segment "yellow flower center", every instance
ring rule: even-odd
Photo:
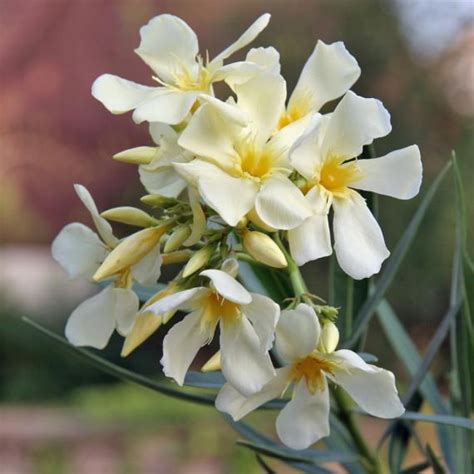
[[[226,324],[232,324],[241,317],[240,305],[227,300],[213,291],[209,291],[209,292],[201,303],[203,309],[201,319],[201,326],[204,327],[214,328],[221,319]]]
[[[275,156],[268,150],[257,150],[253,142],[248,140],[245,140],[236,146],[236,151],[241,161],[236,166],[236,173],[238,177],[244,175],[248,177],[255,178],[258,182],[271,172],[274,167]]]
[[[335,195],[341,195],[345,194],[349,185],[359,177],[359,170],[357,166],[357,162],[355,160],[348,163],[343,163],[341,159],[337,156],[326,159],[320,171],[319,184],[327,190]]]
[[[311,355],[296,362],[291,366],[290,375],[290,380],[296,382],[304,378],[308,390],[312,395],[318,390],[322,390],[324,386],[324,379],[325,373],[333,374],[333,369],[337,366],[334,362],[322,356]]]
[[[287,111],[287,112],[282,114],[277,125],[277,129],[278,131],[299,119],[305,115],[304,110],[298,107],[292,107],[292,108]]]

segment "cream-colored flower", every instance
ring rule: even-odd
[[[68,320],[65,331],[67,339],[73,344],[79,346],[90,346],[100,349],[105,348],[115,328],[122,336],[126,336],[132,327],[139,308],[139,300],[131,288],[134,280],[146,286],[154,285],[161,274],[161,259],[159,246],[155,246],[150,252],[133,265],[123,269],[113,277],[112,282],[99,293],[80,304],[72,313]],[[90,193],[82,185],[75,185],[76,193],[90,213],[97,230],[97,234],[88,227],[80,223],[71,223],[63,228],[52,243],[52,256],[67,272],[71,278],[86,278],[91,280],[98,269],[120,242],[113,234],[111,226],[99,213]]]
[[[275,328],[280,312],[278,305],[265,296],[250,293],[229,273],[219,270],[204,270],[200,275],[211,279],[210,285],[182,291],[166,297],[145,309],[158,315],[168,311],[180,309],[190,312],[183,320],[172,327],[164,339],[162,364],[166,375],[175,379],[178,384],[182,386],[187,371],[199,349],[213,339],[217,326],[220,328],[220,342],[222,370],[226,378],[239,393],[250,394],[260,390],[266,382],[272,378],[275,372],[268,353],[273,341]],[[232,274],[235,268],[230,268]]]
[[[302,193],[288,178],[292,168],[287,157],[290,148],[297,136],[287,127],[276,133],[277,124],[284,109],[286,94],[286,83],[280,75],[267,72],[257,75],[243,83],[235,86],[237,103],[224,103],[209,97],[194,115],[178,140],[178,144],[198,157],[189,163],[175,164],[175,168],[193,185],[197,187],[203,200],[220,215],[225,222],[235,227],[245,215],[254,209],[263,222],[274,229],[288,229],[296,227],[311,215],[311,210]]]
[[[291,163],[306,181],[301,186],[307,201],[313,209],[313,215],[305,220],[302,225],[289,231],[288,235],[291,253],[299,265],[332,254],[328,217],[331,205],[334,211],[333,227],[337,260],[344,271],[355,279],[367,278],[379,271],[382,263],[389,255],[381,230],[362,197],[355,189],[373,192],[402,199],[410,199],[418,193],[422,177],[422,166],[418,147],[414,145],[395,151],[377,159],[356,159],[361,153],[364,145],[370,144],[374,139],[387,135],[391,130],[389,114],[380,101],[361,97],[349,91],[340,102],[333,113],[327,116],[315,116],[312,124],[304,134],[295,144],[290,154]]]
[[[268,401],[282,396],[289,385],[294,385],[292,398],[279,414],[276,424],[278,436],[286,445],[294,449],[305,449],[322,438],[329,435],[329,419],[330,403],[327,379],[341,386],[361,408],[371,415],[383,418],[395,418],[405,412],[397,393],[394,376],[391,372],[366,363],[355,353],[349,350],[334,351],[334,334],[323,343],[319,321],[313,309],[305,304],[301,304],[294,310],[282,311],[276,332],[276,347],[279,354],[288,363],[283,367],[276,370],[276,375],[258,392],[246,398],[229,384],[225,384],[219,393],[215,403],[218,410],[229,413],[234,419],[238,420]],[[327,351],[325,346],[331,346]]]
[[[168,13],[153,18],[140,30],[141,42],[136,52],[142,59],[156,74],[154,78],[160,85],[156,87],[144,86],[110,74],[105,74],[96,79],[92,87],[92,95],[101,102],[111,113],[120,114],[134,109],[133,118],[138,124],[144,121],[177,124],[182,122],[202,95],[213,94],[213,82],[225,80],[227,76],[232,76],[232,80],[239,76],[239,68],[245,80],[255,69],[255,65],[246,61],[224,66],[224,60],[253,41],[267,25],[270,18],[269,14],[262,15],[232,44],[210,61],[199,56],[198,40],[194,31],[181,19]]]

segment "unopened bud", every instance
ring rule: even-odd
[[[122,223],[139,227],[148,227],[157,224],[157,220],[144,211],[140,209],[127,206],[109,209],[101,213],[101,216],[108,220]]]
[[[165,297],[177,292],[181,290],[178,285],[175,281],[171,281],[166,287],[159,291],[146,301],[143,306],[142,311],[145,311],[147,307],[151,306],[154,303]],[[164,313],[160,314],[162,320],[162,324],[165,324],[176,314],[177,310],[171,310]]]
[[[176,204],[176,199],[167,197],[161,195],[153,194],[149,194],[141,197],[140,200],[141,202],[152,207],[156,207],[165,208],[170,206]]]
[[[336,319],[338,315],[338,309],[332,306],[324,305],[326,306],[320,306],[320,305],[315,307],[318,314],[319,315],[324,319],[328,319],[328,320],[332,321]]]
[[[99,281],[114,275],[138,262],[154,248],[158,243],[163,234],[169,229],[170,225],[164,225],[157,227],[151,227],[140,231],[128,237],[120,242],[109,254],[93,276],[93,280]]]
[[[247,217],[243,216],[238,222],[235,227],[238,229],[244,229],[247,227],[248,221]]]
[[[332,353],[336,348],[338,344],[339,340],[339,332],[336,326],[333,322],[328,321],[323,324],[321,338],[322,349],[327,353]]]
[[[151,163],[157,152],[157,147],[140,146],[132,149],[125,150],[114,155],[113,154],[113,158],[118,161],[131,164],[142,165],[146,165]]]
[[[255,231],[249,231],[244,234],[243,240],[243,244],[248,253],[259,262],[274,268],[284,268],[288,265],[284,254],[274,241],[267,235],[261,232]]]
[[[139,313],[136,318],[134,325],[130,333],[125,338],[121,353],[121,357],[126,357],[147,339],[162,325],[162,316],[149,312]]]
[[[222,352],[218,351],[202,366],[201,371],[203,372],[207,372],[216,371],[221,369],[221,353]]]
[[[234,258],[228,258],[223,262],[221,266],[221,270],[232,276],[234,278],[236,278],[238,274],[239,270],[239,265],[238,261]]]
[[[180,247],[184,243],[191,233],[191,228],[187,225],[181,225],[176,228],[172,233],[166,242],[163,249],[165,253],[174,251]]]
[[[207,246],[209,247],[204,247],[196,252],[189,260],[184,268],[182,277],[185,278],[196,272],[206,265],[212,255],[213,251],[213,247]]]

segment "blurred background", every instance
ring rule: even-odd
[[[281,53],[282,71],[291,89],[317,40],[343,41],[362,67],[362,76],[353,88],[358,94],[381,99],[392,114],[393,133],[375,144],[378,155],[416,142],[420,146],[424,165],[424,191],[450,157],[451,150],[456,149],[466,186],[469,216],[474,216],[473,184],[474,50],[474,3],[470,0],[299,0],[202,0],[198,2],[187,0],[0,0],[0,413],[0,469],[2,473],[240,473],[259,472],[252,454],[233,444],[237,437],[213,409],[192,406],[119,382],[87,366],[19,321],[25,315],[61,333],[71,309],[96,290],[86,283],[70,281],[50,256],[50,243],[61,227],[75,219],[90,225],[89,219],[71,185],[82,182],[92,193],[100,209],[138,202],[143,192],[134,167],[112,161],[113,153],[136,146],[150,144],[146,125],[135,126],[129,115],[113,116],[89,95],[93,79],[106,71],[145,84],[151,84],[150,71],[133,52],[139,42],[138,29],[152,17],[165,11],[182,17],[198,34],[202,52],[209,51],[211,57],[235,39],[257,16],[266,11],[272,13],[271,23],[253,46],[274,45]],[[422,352],[447,307],[453,242],[454,190],[449,176],[437,196],[388,296]],[[421,198],[407,202],[380,198],[380,218],[388,246],[393,249]],[[114,338],[105,356],[145,374],[159,373],[161,330],[124,362],[119,357],[121,340]],[[388,351],[375,322],[367,350],[377,355],[384,364],[396,372],[403,385],[406,375]],[[304,268],[313,288],[323,297],[327,296],[327,262],[322,261]],[[441,352],[432,370],[443,388],[448,361]],[[253,417],[272,432],[272,417],[266,414]],[[369,437],[382,429],[378,423],[368,423],[365,428]],[[290,472],[279,466],[278,472]]]

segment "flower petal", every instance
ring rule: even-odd
[[[84,225],[79,223],[72,223],[65,226],[59,233],[53,241],[51,250],[53,258],[66,270],[71,278],[82,277],[90,279],[103,261],[108,253],[106,248],[95,232]]]
[[[167,83],[173,84],[175,75],[186,69],[194,78],[198,71],[198,66],[196,59],[199,49],[197,36],[193,30],[181,19],[173,15],[167,14],[163,14],[153,18],[145,25],[140,30],[141,41],[139,46],[135,51],[147,65],[149,65],[162,80]]]
[[[258,18],[237,40],[225,49],[213,59],[210,63],[210,68],[215,69],[222,66],[224,60],[233,54],[237,51],[243,48],[253,41],[268,24],[270,20],[271,14],[265,13]]]
[[[417,195],[421,186],[422,176],[422,166],[419,149],[416,144],[402,149],[394,151],[382,157],[374,159],[362,159],[357,162],[362,177],[356,182],[351,184],[352,188],[368,191],[401,199],[410,199]]]
[[[300,380],[294,391],[292,400],[283,409],[277,418],[276,425],[277,432],[279,437],[283,443],[291,448],[300,450],[307,448],[330,433],[329,420],[330,404],[328,387],[325,377],[323,377],[323,387],[312,394],[307,389],[304,379]]]
[[[241,307],[242,311],[250,321],[261,342],[262,348],[265,351],[269,351],[272,347],[275,333],[275,329],[280,315],[280,307],[273,301],[269,298],[255,293],[251,293],[252,299],[251,303]]]
[[[298,266],[301,266],[308,262],[331,255],[332,251],[331,241],[328,218],[327,214],[315,214],[307,219],[299,226],[288,231],[288,240],[291,254]]]
[[[313,351],[316,347],[320,338],[321,330],[320,324],[317,316],[313,309],[307,304],[300,304],[293,310],[288,310],[282,311],[280,317],[276,330],[276,338],[275,340],[277,353],[286,361],[291,362],[305,357]]]
[[[249,304],[252,300],[252,296],[238,281],[227,273],[220,270],[211,269],[200,272],[200,275],[207,277],[212,281],[212,284],[217,292],[227,300],[239,304]]]
[[[259,190],[255,204],[255,208],[258,215],[264,223],[276,229],[286,230],[294,228],[301,224],[304,220],[312,215],[311,208],[305,199],[302,193],[288,178],[281,176],[276,176],[266,180]]]
[[[202,287],[197,287],[175,293],[160,299],[156,302],[146,307],[146,311],[159,315],[173,310],[182,309],[182,310],[189,309],[193,306],[193,301],[197,300],[205,294],[209,292],[209,289]]]
[[[230,120],[229,114],[224,113],[230,107],[235,108],[235,106],[228,105],[219,109],[214,104],[206,103],[199,108],[178,140],[178,144],[185,149],[197,155],[213,162],[222,167],[233,167],[239,158],[234,148],[234,144],[237,136],[241,133],[242,125],[236,121]]]
[[[174,325],[169,331],[165,337],[163,343],[163,356],[161,360],[163,371],[166,376],[171,377],[182,387],[185,376],[188,369],[200,348],[208,342],[212,336],[201,323],[201,311],[199,310],[188,315],[181,321]]]
[[[91,91],[93,97],[98,100],[113,114],[121,114],[136,108],[141,103],[153,97],[160,88],[146,86],[109,74],[103,74],[94,81]]]
[[[187,164],[175,164],[176,170],[190,182],[197,184],[200,195],[209,206],[219,213],[223,220],[231,226],[235,226],[243,216],[253,208],[259,185],[252,180],[244,178],[240,179],[232,177],[214,165],[203,161],[196,159]]]
[[[335,243],[334,247],[339,265],[350,276],[355,279],[367,278],[380,271],[382,263],[390,254],[385,244],[382,232],[376,220],[368,208],[363,198],[353,190],[348,197],[334,199],[333,203],[334,213],[333,226]]]
[[[138,297],[132,289],[113,288],[115,300],[115,312],[116,328],[120,335],[127,336],[133,328],[140,304]]]
[[[151,170],[145,166],[139,166],[139,173],[140,181],[149,194],[158,194],[165,197],[171,197],[175,198],[179,196],[186,187],[186,181],[178,175],[173,167],[165,166]]]
[[[244,395],[249,395],[258,391],[275,375],[275,372],[269,355],[263,351],[261,343],[254,329],[246,317],[243,315],[237,321],[227,322],[225,320],[221,321],[220,328],[221,332],[220,337],[221,361],[222,371],[227,381],[237,390]]]
[[[252,136],[255,137],[255,146],[258,148],[262,147],[267,141],[275,130],[280,117],[284,111],[286,96],[286,83],[282,76],[263,72],[245,82],[235,86],[238,107],[244,111],[249,117],[250,121],[249,126],[252,130]]]
[[[154,95],[137,106],[133,114],[133,121],[138,124],[145,121],[152,122],[162,122],[166,124],[175,125],[181,123],[185,118],[198,97],[200,93],[195,91],[184,91],[162,88],[157,88]]]
[[[315,111],[319,111],[324,104],[341,96],[350,89],[359,77],[361,72],[356,60],[347,50],[342,42],[338,42],[328,45],[319,40],[313,52],[306,62],[294,91],[290,99],[288,108],[300,103],[305,98],[308,109]]]
[[[65,330],[65,334],[70,343],[76,346],[88,346],[100,349],[105,348],[116,326],[115,313],[116,308],[115,299],[116,295],[113,288],[109,286],[97,294],[81,303],[72,313],[67,322]]]
[[[289,369],[285,367],[276,369],[276,376],[264,385],[261,390],[249,396],[244,396],[228,383],[223,386],[219,392],[216,399],[216,406],[217,410],[230,414],[235,421],[237,421],[245,416],[265,403],[281,396],[287,386],[289,377]]]
[[[334,370],[332,377],[336,383],[342,386],[359,406],[369,414],[382,418],[394,418],[400,416],[405,410],[399,398],[393,373],[384,369],[368,364],[359,356],[355,353],[349,350],[340,350],[333,353],[333,358],[338,364]]]
[[[370,98],[364,98],[357,95],[350,90],[341,100],[332,114],[326,132],[322,149],[323,156],[337,156],[346,159],[357,157],[362,151],[363,146],[372,143],[374,139],[387,135],[391,130],[390,115],[379,100]]]
[[[154,249],[146,255],[137,263],[132,266],[131,269],[133,277],[137,282],[146,287],[155,286],[161,274],[162,259],[160,251],[160,246],[156,245]]]

